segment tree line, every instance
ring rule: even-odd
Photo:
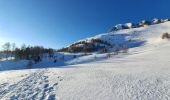
[[[55,50],[51,48],[45,48],[42,46],[26,46],[24,43],[20,48],[16,47],[15,43],[10,43],[8,42],[2,45],[1,55],[1,58],[5,58],[8,59],[13,57],[13,58],[17,59],[32,60],[35,62],[37,62],[41,61],[44,54],[48,54],[49,57],[53,57],[54,56],[54,52]]]

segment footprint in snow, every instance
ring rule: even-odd
[[[49,92],[51,92],[55,89],[53,87],[49,87]]]
[[[46,80],[44,81],[47,83],[50,81]]]
[[[51,95],[50,95],[47,100],[56,100],[55,94]]]
[[[44,87],[44,88],[48,88],[49,86],[49,84],[45,84]]]
[[[44,76],[45,81],[48,77],[49,76]]]
[[[63,80],[61,76],[56,77],[60,80],[58,81],[62,81]]]
[[[57,83],[56,83],[52,86],[57,86],[59,84]]]
[[[2,88],[8,85],[10,83],[2,83],[4,84],[0,84],[0,88]]]

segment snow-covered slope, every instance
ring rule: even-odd
[[[131,48],[127,54],[120,53],[119,55],[112,55],[112,57],[107,59],[97,60],[101,58],[106,54],[95,54],[78,58],[73,60],[72,63],[77,61],[80,62],[87,60],[87,62],[83,64],[84,63],[74,65],[66,66],[59,68],[50,68],[29,70],[15,71],[0,71],[0,99],[5,100],[20,100],[24,99],[33,100],[93,100],[170,100],[170,56],[167,55],[170,54],[170,41],[167,39],[161,39],[162,34],[166,32],[170,33],[170,22],[160,24],[133,29],[121,30],[113,33],[101,34],[92,38],[99,38],[104,40],[109,39],[113,35],[119,37],[113,43],[120,45],[127,43]],[[91,63],[87,63],[90,58]],[[135,46],[135,48],[131,47]],[[72,61],[66,62],[68,63]],[[129,41],[127,40],[132,39]]]
[[[117,47],[122,48],[123,46],[127,46],[128,48],[137,47],[145,44],[150,42],[150,39],[152,39],[156,41],[155,38],[159,39],[160,36],[164,33],[169,31],[169,27],[167,27],[170,21],[166,20],[161,21],[161,23],[157,22],[160,21],[155,19],[152,21],[155,23],[154,25],[145,26],[137,28],[127,29],[125,29],[117,31],[112,31],[108,33],[100,34],[96,36],[84,39],[74,43],[58,51],[71,52],[94,52],[98,51],[100,52],[104,49],[108,49],[106,50],[111,52],[116,50],[114,49]],[[132,26],[132,23],[128,23],[123,26]],[[117,27],[121,26],[122,25],[117,25]],[[143,23],[145,23],[145,21],[140,22]],[[155,22],[159,23],[160,24],[156,24],[157,23]]]
[[[79,53],[75,54],[69,53],[55,53],[54,56],[54,58],[50,58],[45,56],[43,58],[42,56],[42,61],[37,63],[33,63],[33,61],[31,67],[29,64],[30,61],[28,60],[16,60],[13,58],[9,58],[5,59],[7,58],[0,59],[0,71],[13,70],[31,69],[36,68],[41,68],[56,67],[60,67],[72,64],[74,64],[76,63],[72,60],[75,59],[75,55],[77,59],[79,57],[80,57],[84,54]],[[56,62],[53,61],[56,60]]]

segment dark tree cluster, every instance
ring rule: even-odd
[[[34,63],[40,62],[42,60],[43,54],[47,54],[50,56],[48,57],[53,57],[54,53],[54,50],[52,49],[47,49],[43,47],[39,46],[33,46],[35,47],[27,46],[29,47],[24,46],[20,48],[16,48],[14,52],[15,52],[15,58],[17,59],[21,59],[32,60],[36,62]]]
[[[72,44],[68,47],[62,48],[56,51],[61,52],[71,52],[76,51],[74,52],[79,52],[82,51],[80,50],[84,48],[80,47],[76,47],[76,45],[82,44],[86,44],[86,42],[84,41],[80,41]]]
[[[101,49],[108,47],[106,46],[112,47],[112,46],[109,42],[99,39],[91,39],[91,42],[84,41],[80,41],[73,44],[68,47],[60,49],[60,50],[57,51],[60,52],[71,52],[72,53],[83,52],[87,53],[92,52],[99,50],[103,50]]]
[[[108,42],[100,39],[92,39],[91,41],[94,43],[104,44],[110,46],[111,46],[113,45]]]
[[[2,46],[2,51],[0,53],[0,58],[6,58],[8,60],[13,57],[13,58],[18,59],[31,60],[35,62],[36,63],[41,61],[43,57],[43,55],[47,54],[49,58],[53,58],[54,56],[54,49],[48,48],[48,49],[41,46],[29,46],[23,45],[19,48],[16,47],[15,43],[10,43],[8,42],[3,45]]]
[[[96,51],[97,48],[94,44],[90,43],[86,43],[84,44],[82,45],[84,46],[70,46],[66,52],[76,53],[79,52],[85,52],[86,53]]]
[[[74,43],[71,45],[69,46],[75,46],[81,44],[86,44],[88,42],[84,41],[80,41],[75,43]]]

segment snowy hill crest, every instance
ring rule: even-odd
[[[154,19],[150,21],[146,20],[142,20],[138,23],[134,24],[135,23],[128,23],[122,24],[118,24],[114,26],[110,29],[109,30],[108,32],[119,31],[117,30],[128,29],[135,28],[144,27],[146,25],[153,25],[163,23],[169,21],[170,21],[170,19],[160,19],[154,18]]]
[[[81,52],[114,52],[117,47],[119,47],[119,49],[123,49],[125,46],[129,48],[136,47],[140,46],[151,40],[146,40],[146,38],[149,38],[150,34],[149,32],[155,32],[155,36],[159,37],[158,34],[160,35],[163,33],[168,32],[168,30],[169,24],[167,25],[163,25],[169,23],[169,20],[170,19],[158,19],[154,18],[152,21],[148,21],[144,20],[141,21],[137,24],[129,23],[123,24],[119,24],[113,27],[109,32],[104,34],[100,34],[96,36],[84,39],[74,43],[66,47],[59,50],[57,51],[64,52],[70,52],[74,53]],[[160,32],[160,28],[162,27],[166,29],[165,30]]]

